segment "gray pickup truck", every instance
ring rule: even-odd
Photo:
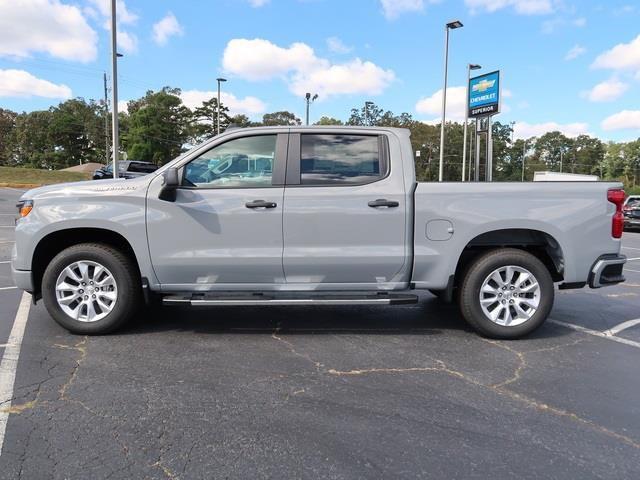
[[[483,335],[499,338],[516,338],[530,333],[544,322],[553,306],[555,282],[562,289],[603,286],[622,282],[625,257],[620,255],[624,193],[620,184],[600,182],[498,183],[417,183],[409,132],[403,129],[347,127],[274,127],[231,130],[182,155],[150,175],[138,179],[75,183],[38,188],[25,193],[20,200],[12,267],[15,284],[43,301],[53,319],[73,333],[98,334],[112,331],[128,320],[144,302],[195,306],[264,305],[385,305],[418,302],[417,290],[429,290],[445,301],[457,301],[464,318]]]

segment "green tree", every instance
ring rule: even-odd
[[[126,123],[127,131],[122,136],[122,144],[130,159],[153,162],[161,165],[176,157],[183,151],[183,147],[189,138],[192,113],[182,103],[179,89],[165,87],[158,92],[150,91],[141,99],[129,102],[129,117]]]
[[[326,116],[322,116],[314,125],[322,125],[326,126],[339,125],[344,125],[344,124],[341,120]]]
[[[13,136],[13,132],[15,129],[17,113],[10,110],[0,108],[0,165],[9,165],[11,162],[11,151],[12,147],[11,143]]]
[[[292,113],[287,111],[277,111],[279,112],[268,113],[263,116],[263,122],[262,122],[264,126],[296,126],[301,125],[301,120]]]

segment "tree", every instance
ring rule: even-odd
[[[142,161],[148,161],[158,164],[164,164],[179,155],[183,150],[183,146],[189,138],[189,123],[192,117],[191,112],[182,103],[179,89],[165,87],[158,92],[150,91],[141,99],[129,102],[129,118],[127,122],[127,133],[122,135],[122,144],[126,151],[129,158]]]
[[[191,120],[191,128],[190,135],[192,138],[191,143],[195,144],[200,143],[216,135],[217,131],[217,119],[218,107],[217,98],[214,97],[206,101],[202,102],[201,106],[194,109]],[[221,103],[220,108],[220,131],[223,132],[232,122],[228,114],[229,109]]]
[[[9,165],[11,158],[11,142],[12,134],[15,128],[17,113],[10,110],[0,108],[0,165]]]
[[[322,116],[314,125],[322,125],[326,126],[339,125],[344,125],[344,124],[341,120],[333,118],[333,117]]]
[[[279,112],[268,113],[263,116],[263,122],[262,122],[264,126],[296,126],[301,125],[301,120],[292,113],[287,111],[277,111]]]

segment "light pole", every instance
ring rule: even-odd
[[[312,98],[311,93],[306,93],[305,97],[306,103],[306,123],[307,127],[309,125],[309,121],[310,103],[314,102],[318,97],[318,94],[314,94]]]
[[[374,102],[370,101],[365,101],[364,110],[365,115],[364,116],[364,125],[367,126],[368,124],[368,107],[374,105]]]
[[[525,139],[523,139],[524,144],[523,145],[523,149],[522,168],[522,177],[521,181],[524,182],[525,176],[525,166],[526,150],[527,140]]]
[[[118,178],[118,165],[119,143],[119,138],[118,133],[119,129],[118,120],[118,88],[117,65],[117,60],[118,56],[117,49],[116,7],[116,0],[111,0],[111,20],[112,74],[112,133],[113,176],[114,180]]]
[[[439,171],[439,182],[443,182],[444,145],[445,135],[446,109],[446,96],[448,73],[448,63],[449,41],[449,31],[452,29],[457,29],[463,27],[463,25],[459,20],[455,20],[446,24],[445,29],[445,41],[444,64],[444,82],[442,94],[442,116],[441,131],[440,148]]]
[[[217,78],[217,101],[216,118],[217,116],[216,125],[216,134],[219,135],[220,133],[220,119],[221,97],[221,83],[228,81],[224,78]]]
[[[483,68],[477,64],[467,64],[467,81],[466,85],[465,106],[465,119],[464,123],[463,146],[463,151],[462,174],[462,181],[465,182],[465,177],[467,150],[467,142],[468,120],[468,109],[469,87],[471,71]]]

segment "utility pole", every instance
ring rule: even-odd
[[[221,83],[228,81],[224,78],[217,78],[217,102],[216,115],[217,119],[216,134],[219,135],[220,133],[220,120],[221,98]]]
[[[513,121],[511,123],[510,121],[511,131],[511,144],[513,144],[514,140],[514,128],[516,123],[517,122]]]
[[[561,148],[560,155],[560,173],[562,173],[563,169],[563,151]]]
[[[105,127],[105,165],[108,165],[110,160],[109,143],[109,129],[108,114],[109,112],[108,101],[107,75],[105,71],[103,75],[104,85],[104,105]]]
[[[111,26],[112,68],[112,136],[113,146],[112,150],[113,160],[113,178],[118,179],[118,161],[119,145],[118,104],[117,75],[117,60],[118,56],[117,49],[116,8],[116,0],[111,0]]]

